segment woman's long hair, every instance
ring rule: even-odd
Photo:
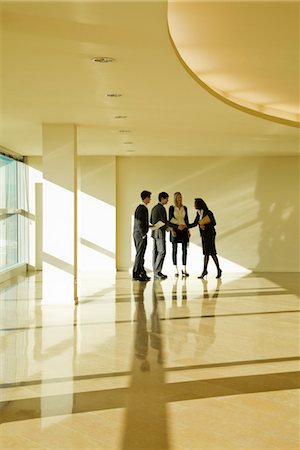
[[[202,198],[195,198],[195,208],[198,210],[208,210],[207,204],[205,202]]]
[[[178,196],[180,195],[182,198],[182,194],[179,192],[175,192],[174,195],[174,205],[177,206],[178,206]]]

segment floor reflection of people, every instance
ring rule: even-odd
[[[134,350],[131,381],[128,391],[126,414],[124,429],[123,440],[121,447],[123,450],[160,449],[169,449],[166,409],[164,370],[162,364],[161,326],[158,311],[158,307],[162,299],[159,282],[155,281],[152,286],[152,293],[145,292],[147,282],[140,282],[134,287],[135,311],[135,327]],[[148,315],[148,300],[150,300],[150,315]]]
[[[184,277],[178,284],[178,278],[175,278],[172,289],[172,301],[171,306],[169,310],[169,318],[180,318],[183,320],[170,320],[169,322],[170,332],[168,333],[169,337],[169,343],[170,347],[174,353],[179,354],[182,352],[183,348],[188,341],[190,311],[187,300],[187,289],[186,280]]]
[[[147,320],[144,302],[144,291],[146,286],[146,282],[140,282],[136,287],[135,285],[134,295],[136,306],[136,323],[135,346],[135,355],[137,359],[141,361],[140,366],[141,371],[150,371],[150,364],[148,356],[149,350],[149,341],[150,343],[150,347],[158,352],[156,360],[159,364],[162,362],[161,341],[161,330],[158,312],[158,297],[161,298],[161,293],[157,292],[158,282],[153,283],[152,296],[152,312],[150,317],[151,319],[151,331],[148,332],[147,325]]]
[[[146,371],[150,370],[150,364],[148,360],[148,344],[149,338],[147,328],[147,322],[145,309],[144,302],[144,292],[146,285],[146,281],[138,283],[135,287],[134,294],[136,309],[136,323],[135,346],[135,355],[137,359],[141,361],[140,368],[142,371]]]
[[[172,306],[171,310],[172,312],[172,308],[176,314],[180,311],[180,317],[185,317],[189,315],[189,310],[187,302],[187,287],[186,280],[184,277],[179,285],[181,285],[181,292],[177,292],[179,291],[178,287],[178,279],[177,277],[174,281],[172,289]]]
[[[214,342],[216,337],[215,326],[215,310],[217,301],[219,294],[220,288],[222,283],[221,279],[218,279],[217,284],[214,291],[210,294],[208,290],[208,283],[206,279],[202,279],[203,289],[203,297],[201,313],[201,317],[199,325],[199,332],[197,338],[197,355],[203,356],[208,349]]]
[[[158,351],[157,356],[157,363],[162,364],[162,354],[161,333],[161,325],[158,310],[158,305],[159,305],[158,301],[164,300],[163,292],[160,288],[158,293],[158,285],[159,287],[161,282],[157,281],[153,283],[152,296],[152,303],[153,309],[151,315],[151,327],[150,340],[152,348]]]

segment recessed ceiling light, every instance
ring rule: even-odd
[[[118,115],[114,117],[117,119],[124,119],[128,117],[125,115]]]
[[[120,97],[123,95],[119,93],[109,93],[104,95],[107,97]]]
[[[108,57],[96,57],[92,58],[93,63],[94,62],[101,63],[110,63],[114,61],[114,58]]]
[[[132,153],[135,151],[133,149],[130,149],[126,150],[126,153]]]
[[[129,133],[132,131],[130,130],[119,130],[120,133]]]
[[[129,141],[123,143],[127,145],[128,144],[133,144],[133,142]]]

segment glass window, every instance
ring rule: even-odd
[[[26,201],[26,179],[25,175],[26,171],[25,165],[21,162],[4,155],[0,155],[0,270],[6,269],[18,264],[26,262],[26,252],[23,250],[26,248],[28,220],[26,218],[26,212],[27,208]]]

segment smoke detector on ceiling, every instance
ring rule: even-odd
[[[115,58],[109,57],[96,57],[92,58],[93,63],[94,62],[101,63],[110,63],[116,60],[113,59]]]

